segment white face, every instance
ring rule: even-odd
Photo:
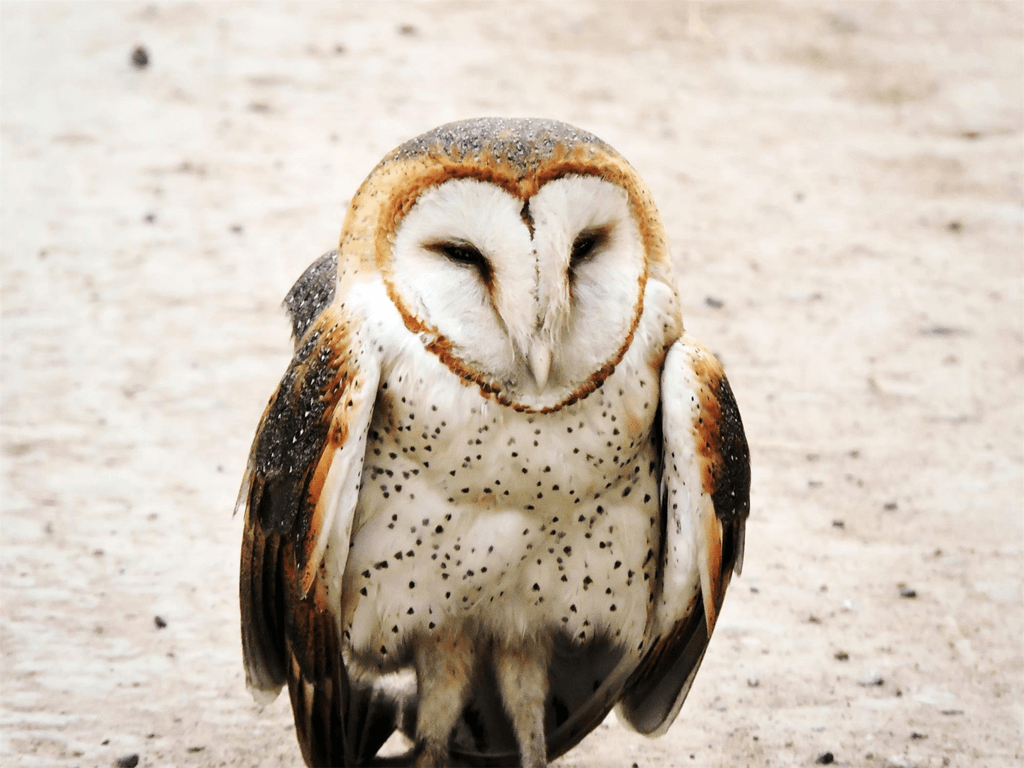
[[[608,362],[615,360],[631,329],[640,295],[646,255],[624,189],[593,176],[567,176],[545,183],[527,204],[496,185],[471,179],[455,179],[424,192],[398,226],[393,245],[393,283],[407,308],[446,337],[453,351],[466,366],[501,388],[509,401],[535,408],[561,403]]]

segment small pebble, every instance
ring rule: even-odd
[[[893,511],[897,509],[898,505],[896,501],[888,501],[883,504],[883,509],[887,511]]]
[[[910,587],[905,586],[900,589],[900,597],[905,598],[916,598],[917,594],[916,590]]]
[[[836,528],[843,529],[845,528],[845,521],[840,519],[834,519],[832,522],[832,526]]]
[[[134,67],[138,69],[142,69],[148,66],[149,62],[149,58],[147,50],[142,46],[137,46],[133,51],[131,57],[131,62]]]
[[[867,671],[858,682],[859,685],[865,687],[880,686],[884,684],[884,680],[880,673],[876,671]]]
[[[848,661],[850,657],[849,658],[849,653],[843,650],[839,650],[834,653],[834,659],[841,661]]]
[[[913,740],[922,740],[927,738],[927,734],[922,733],[914,731],[915,732],[911,732],[910,737]]]
[[[114,764],[117,768],[136,768],[139,763],[139,755],[134,753],[119,757]]]
[[[825,752],[818,755],[815,761],[816,764],[821,764],[826,765],[834,763],[834,757],[833,753],[829,752]]]
[[[708,295],[705,299],[705,304],[709,307],[713,309],[721,309],[724,305],[724,301]]]
[[[158,629],[162,629],[166,627],[167,623],[165,619],[158,615],[154,616],[154,624]]]

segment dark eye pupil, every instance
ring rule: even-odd
[[[596,240],[593,236],[579,237],[573,244],[572,255],[573,260],[578,260],[585,257],[593,250]]]
[[[453,261],[458,263],[472,265],[480,265],[485,263],[484,257],[476,248],[467,245],[453,244],[444,244],[439,246],[439,250],[448,258]]]
[[[593,252],[602,239],[602,234],[597,232],[588,231],[578,234],[573,244],[571,254],[571,262],[578,263],[587,259]]]
[[[448,242],[441,242],[425,243],[425,248],[443,256],[452,262],[461,265],[475,268],[483,279],[489,283],[491,279],[491,267],[484,254],[471,244],[464,241]]]

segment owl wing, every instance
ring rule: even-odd
[[[662,494],[661,594],[656,598],[650,649],[626,686],[618,707],[619,716],[639,732],[654,736],[664,734],[677,715],[702,660],[733,571],[741,573],[744,548],[745,523],[749,513],[750,466],[748,448],[740,416],[731,388],[718,361],[693,338],[685,335],[669,348],[662,372],[661,426],[663,451]],[[699,585],[694,585],[694,569],[699,575]]]
[[[303,273],[285,297],[283,303],[289,314],[292,324],[293,337],[297,345],[304,337],[309,328],[332,303],[335,295],[337,270],[337,249],[324,254],[310,265]]]
[[[310,268],[288,297],[307,292],[313,302],[303,316],[287,301],[299,339],[291,364],[264,412],[254,440],[236,508],[245,514],[240,573],[241,630],[247,685],[259,701],[272,700],[287,681],[292,701],[298,737],[305,759],[311,765],[361,763],[393,730],[393,713],[380,706],[370,690],[360,689],[348,679],[340,654],[339,626],[331,607],[339,604],[340,595],[331,595],[323,564],[329,532],[350,536],[359,489],[368,428],[379,382],[379,367],[374,355],[360,344],[358,322],[338,305],[325,301],[328,278],[333,292],[333,271],[315,269],[336,256],[328,254]],[[347,552],[329,553],[342,573]]]

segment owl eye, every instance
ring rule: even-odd
[[[471,243],[461,242],[442,242],[427,244],[427,248],[444,256],[455,263],[482,268],[488,268],[489,266],[485,256]]]
[[[491,286],[492,273],[490,264],[481,251],[471,244],[465,241],[443,241],[428,244],[424,247],[445,257],[450,261],[456,264],[475,268],[486,285]]]
[[[606,226],[582,231],[575,239],[572,246],[570,259],[571,265],[575,266],[587,260],[602,246],[608,241],[609,230]]]

